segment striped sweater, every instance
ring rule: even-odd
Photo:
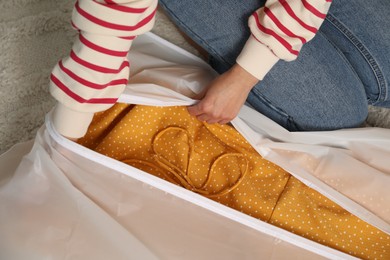
[[[78,138],[84,135],[90,123],[95,112],[102,111],[113,105],[127,84],[129,73],[129,62],[126,56],[136,36],[148,31],[153,27],[157,4],[158,0],[78,0],[75,5],[72,17],[72,25],[79,31],[79,35],[73,46],[69,56],[59,61],[52,71],[50,83],[50,92],[58,101],[53,114],[53,121],[56,128],[60,133],[68,137]],[[322,23],[329,9],[332,0],[268,0],[265,6],[254,12],[249,18],[249,25],[251,34],[236,62],[254,76],[261,80],[279,59],[290,61],[295,59],[303,45],[313,37]]]

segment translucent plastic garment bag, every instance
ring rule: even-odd
[[[286,258],[309,259],[317,258],[348,259],[352,257],[256,219],[165,181],[125,164],[89,150],[60,136],[53,128],[49,114],[34,141],[17,145],[0,157],[0,259],[222,259],[282,259]],[[361,219],[390,235],[390,130],[375,128],[350,129],[326,132],[289,132],[245,105],[232,124],[264,158],[282,167],[305,184],[319,192]],[[157,106],[191,105],[197,101],[191,99],[216,75],[208,65],[198,58],[151,34],[147,34],[138,38],[133,47],[130,58],[133,63],[131,80],[119,102]]]

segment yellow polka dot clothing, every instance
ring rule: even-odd
[[[202,123],[189,115],[185,107],[155,107],[118,104],[109,110],[96,114],[86,136],[78,141],[82,145],[200,194],[230,207],[304,237],[360,258],[371,259],[390,259],[390,236],[384,233],[354,216],[314,190],[309,188],[276,165],[262,158],[232,126]]]

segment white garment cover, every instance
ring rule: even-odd
[[[0,157],[0,259],[292,259],[311,259],[316,258],[347,259],[352,257],[265,223],[127,165],[89,150],[60,136],[51,125],[50,113],[34,141],[19,144]],[[390,130],[375,128],[350,129],[325,132],[291,133],[245,105],[239,115],[232,123],[263,157],[279,165],[296,177],[365,221],[390,234]],[[119,102],[160,106],[189,105],[197,102],[190,98],[197,93],[216,75],[208,65],[198,58],[151,34],[147,34],[138,38],[133,47],[130,58],[133,62],[132,79]]]

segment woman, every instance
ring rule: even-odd
[[[208,52],[211,64],[221,75],[208,87],[204,97],[197,105],[188,108],[189,112],[200,120],[212,123],[225,123],[234,118],[245,101],[255,109],[291,131],[312,130],[327,130],[359,126],[367,118],[367,104],[389,107],[390,62],[386,55],[390,45],[390,35],[387,28],[390,28],[390,3],[386,0],[358,0],[354,1],[332,0],[257,0],[239,1],[235,0],[187,1],[160,0],[161,4],[172,19],[186,34]],[[104,0],[80,0],[76,4],[72,22],[80,31],[80,38],[76,41],[70,56],[58,64],[53,71],[50,91],[59,102],[54,112],[54,124],[64,136],[76,138],[83,136],[95,112],[106,109],[114,103],[125,85],[128,73],[127,53],[134,37],[152,28],[156,4],[156,0]]]
[[[278,61],[270,71],[251,89],[247,101],[254,108],[290,130],[325,130],[359,126],[367,117],[367,104],[389,107],[390,62],[386,54],[390,47],[390,19],[383,19],[390,14],[390,2],[385,0],[359,1],[334,0],[328,13],[314,39],[303,46],[302,50],[295,62]],[[210,63],[221,74],[240,63],[240,52],[250,36],[250,31],[257,36],[259,41],[264,42],[274,51],[278,48],[275,38],[283,37],[284,43],[292,45],[293,50],[299,49],[299,37],[310,39],[306,26],[316,27],[317,18],[324,14],[330,1],[231,1],[226,0],[212,1],[206,5],[203,1],[181,1],[161,0],[160,2],[174,22],[188,35],[210,54]],[[210,117],[220,104],[228,104],[230,97],[218,96],[219,92],[224,92],[224,88],[235,87],[243,91],[242,96],[246,95],[245,83],[238,80],[237,86],[232,86],[236,77],[222,76],[214,84],[203,100],[190,111],[202,120],[214,122]],[[253,11],[265,5],[264,9],[258,10],[259,24],[250,24],[251,31],[246,24]],[[276,55],[285,60],[291,58],[288,52],[275,51]],[[300,19],[308,22],[300,27],[293,23]],[[258,56],[257,66],[261,67],[263,60]],[[309,2],[313,4],[317,10],[311,11]],[[232,106],[226,106],[218,111],[223,111]],[[208,107],[207,101],[216,105]],[[260,33],[256,30],[255,26],[260,26]],[[240,95],[237,90],[232,96]],[[311,16],[311,22],[306,16]]]

